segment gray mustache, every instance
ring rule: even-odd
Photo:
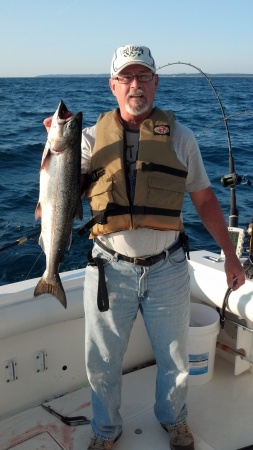
[[[134,96],[144,96],[146,99],[146,95],[145,92],[141,89],[136,89],[138,90],[133,90],[129,93],[127,94],[127,98],[130,98]]]

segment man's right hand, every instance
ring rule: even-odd
[[[51,125],[53,117],[52,115],[51,117],[47,118],[43,121],[43,125],[44,125],[47,131],[48,132],[49,132]]]

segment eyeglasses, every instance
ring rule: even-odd
[[[154,76],[154,73],[150,72],[146,72],[148,73],[142,73],[135,75],[128,74],[124,75],[119,75],[118,77],[112,78],[120,83],[118,84],[128,84],[132,83],[135,78],[137,78],[139,82],[143,83],[144,82],[148,82],[152,80]]]

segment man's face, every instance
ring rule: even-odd
[[[126,67],[118,76],[119,80],[111,78],[109,83],[113,94],[117,98],[122,118],[127,121],[133,118],[141,118],[143,119],[148,116],[151,112],[154,99],[158,84],[158,75],[153,75],[151,70],[141,65],[136,64]],[[139,80],[137,75],[141,77]]]

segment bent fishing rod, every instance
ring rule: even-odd
[[[201,69],[194,65],[190,63],[181,62],[168,63],[160,67],[159,66],[157,70],[170,66],[179,64],[180,65],[186,65],[191,67],[195,69],[204,76],[214,92],[219,104],[221,110],[222,116],[222,120],[224,123],[227,137],[229,156],[229,174],[221,177],[221,182],[224,187],[230,187],[230,204],[229,227],[238,227],[238,221],[239,213],[236,204],[236,195],[235,186],[238,184],[245,183],[249,185],[252,183],[243,176],[240,176],[235,172],[234,161],[232,150],[230,135],[228,124],[228,117],[226,117],[224,109],[221,100],[217,91],[211,80]]]

